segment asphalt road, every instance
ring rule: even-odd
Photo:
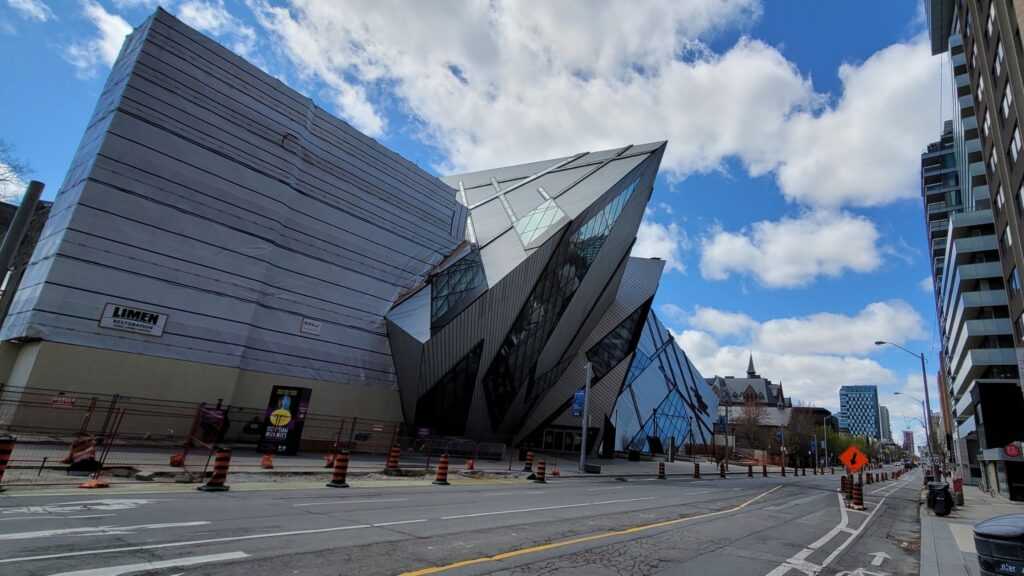
[[[147,576],[301,574],[677,574],[738,575],[857,574],[862,575],[917,574],[917,497],[920,478],[915,474],[896,481],[866,486],[866,512],[846,511],[837,495],[838,477],[687,479],[555,479],[544,485],[532,483],[300,490],[233,491],[224,493],[171,492],[119,495],[83,491],[71,496],[0,496],[0,575],[110,576],[141,573]]]

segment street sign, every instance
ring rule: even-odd
[[[849,446],[839,457],[840,462],[842,462],[849,472],[854,473],[859,472],[863,467],[867,465],[869,461],[867,456],[859,449],[855,446]]]
[[[585,391],[581,389],[575,392],[571,409],[571,415],[574,417],[580,417],[583,415],[585,400]]]

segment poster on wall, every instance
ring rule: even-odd
[[[304,421],[308,410],[312,389],[287,386],[274,386],[271,393],[264,419],[259,449],[287,455],[294,455],[298,452]]]

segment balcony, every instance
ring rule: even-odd
[[[961,397],[968,384],[978,378],[986,367],[993,366],[1011,366],[1016,367],[1017,363],[1016,352],[1014,348],[995,348],[993,349],[975,349],[967,352],[961,367],[956,373],[953,383],[954,397]]]
[[[950,365],[955,373],[964,360],[964,349],[973,347],[967,342],[973,338],[977,339],[986,336],[1012,335],[1012,328],[1010,318],[993,318],[989,319],[977,319],[965,321],[962,326],[953,326],[953,335],[956,339],[956,343],[950,357]],[[979,345],[976,340],[974,346]]]
[[[929,222],[929,231],[932,232],[942,230],[946,230],[948,227],[948,219],[944,219],[939,221]]]

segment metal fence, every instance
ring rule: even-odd
[[[232,473],[262,471],[260,440],[266,409],[226,405],[217,401],[201,404],[160,399],[84,393],[52,389],[0,389],[0,433],[18,438],[2,483],[6,484],[72,484],[82,482],[80,475],[100,466],[115,481],[133,481],[138,472],[148,472],[153,481],[197,481],[206,475],[214,444],[233,447]],[[507,453],[505,444],[481,443],[462,438],[416,437],[404,435],[405,427],[399,422],[353,417],[339,417],[310,412],[305,415],[299,455],[276,459],[275,471],[303,473],[325,471],[325,456],[343,448],[352,454],[352,471],[380,471],[391,445],[401,446],[403,470],[427,470],[443,452],[455,457],[502,461]]]

